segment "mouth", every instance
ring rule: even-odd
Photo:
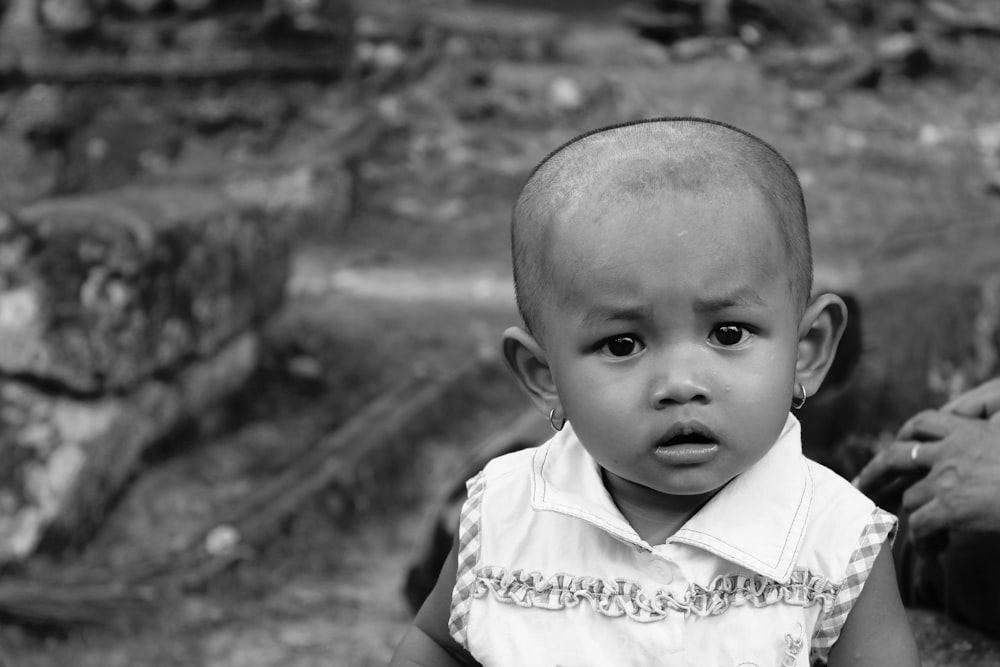
[[[699,422],[692,421],[675,424],[657,441],[657,448],[670,447],[688,444],[709,445],[718,443],[718,439],[711,429]]]
[[[717,436],[706,426],[698,422],[686,422],[675,424],[656,442],[655,451],[658,456],[676,464],[694,464],[706,461],[714,457],[719,449],[719,441]]]

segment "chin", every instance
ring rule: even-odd
[[[730,480],[719,480],[715,479],[709,480],[702,479],[700,480],[687,480],[669,484],[661,484],[657,490],[667,495],[688,496],[700,495],[714,493],[723,487]]]

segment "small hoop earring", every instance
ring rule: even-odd
[[[561,431],[564,426],[566,422],[566,418],[562,417],[561,419],[557,420],[555,416],[556,411],[554,407],[550,412],[548,418],[548,420],[552,428],[556,431]]]
[[[805,404],[808,397],[804,385],[800,382],[798,382],[798,386],[802,394],[801,398],[796,397],[793,392],[793,399],[791,407],[795,410],[801,409]]]

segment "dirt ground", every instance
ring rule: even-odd
[[[131,539],[154,543],[156,531],[209,510],[191,500],[210,487],[240,488],[277,471],[321,432],[343,421],[412,372],[454,369],[485,350],[495,353],[502,327],[515,322],[507,254],[507,224],[511,202],[528,170],[550,150],[583,130],[624,119],[665,115],[702,115],[737,124],[770,141],[801,173],[810,212],[819,284],[849,290],[876,283],[903,284],[918,273],[924,281],[985,274],[998,246],[983,246],[981,230],[998,219],[1000,198],[990,192],[982,138],[1000,126],[1000,75],[991,67],[999,42],[980,37],[941,46],[939,69],[917,80],[890,72],[877,88],[819,92],[771,72],[751,53],[729,50],[680,61],[622,28],[561,22],[560,53],[539,49],[533,20],[506,9],[503,39],[485,40],[479,30],[493,16],[462,9],[451,31],[423,32],[424,44],[434,41],[433,64],[422,73],[359,92],[344,93],[342,84],[272,84],[264,91],[257,85],[227,95],[282,95],[299,105],[287,127],[269,136],[259,127],[212,136],[177,160],[192,165],[221,145],[256,146],[263,153],[280,154],[282,164],[313,153],[336,114],[359,110],[384,120],[384,131],[352,172],[357,185],[350,215],[333,226],[314,218],[296,226],[294,264],[286,306],[268,326],[262,369],[211,436],[159,450],[118,506],[96,545]],[[499,373],[490,382],[470,383],[428,431],[415,436],[401,475],[354,487],[350,501],[332,491],[305,505],[274,540],[195,590],[163,598],[152,613],[121,623],[55,631],[0,626],[0,664],[5,667],[234,666],[385,665],[411,618],[400,591],[406,566],[424,535],[432,504],[452,481],[471,448],[527,403]],[[927,665],[999,665],[1000,647],[933,614],[912,612]],[[940,243],[945,234],[963,266],[941,260]],[[404,41],[395,47],[407,58],[420,49]]]

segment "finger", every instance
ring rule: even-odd
[[[926,432],[931,424],[936,423],[937,410],[923,410],[908,419],[898,431],[897,436],[898,440],[914,440],[917,432],[919,431],[925,434],[922,439],[934,439],[931,437],[927,437]]]
[[[973,418],[988,418],[1000,411],[1000,378],[996,378],[962,394],[944,405],[941,410]]]
[[[918,414],[906,422],[899,432],[897,437],[901,440],[932,441],[944,439],[956,429],[966,426],[971,422],[979,422],[980,420],[937,410],[928,410]]]
[[[907,441],[899,443],[907,445],[906,455],[912,470],[924,471],[932,468],[940,461],[948,457],[949,453],[954,452],[954,448],[948,446],[947,441]]]
[[[917,452],[926,447],[928,443],[918,443],[910,441],[898,441],[891,444],[874,457],[861,471],[853,481],[854,485],[864,492],[871,492],[884,485],[891,476],[913,471],[928,466],[922,466],[913,458],[914,445],[918,445]]]
[[[932,481],[925,477],[915,482],[905,490],[902,496],[902,506],[904,510],[911,514],[915,512],[921,507],[935,498],[935,493]]]
[[[936,497],[922,505],[909,516],[909,528],[912,534],[918,538],[926,536],[949,527],[951,520],[945,507]]]

